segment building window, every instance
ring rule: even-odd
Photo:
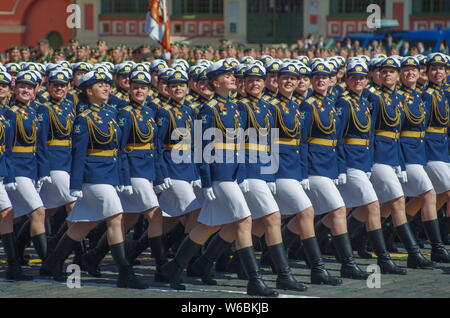
[[[173,14],[174,16],[193,15],[223,15],[223,0],[172,0]]]
[[[147,10],[147,0],[101,0],[101,14],[124,13],[137,13],[144,14]]]
[[[382,14],[385,12],[386,0],[332,0],[330,6],[330,12],[337,14],[367,14],[367,7],[372,4],[376,4],[380,6]]]
[[[277,13],[303,13],[303,0],[280,0],[276,1],[272,0],[248,0],[248,12],[253,13],[272,13],[274,9],[275,9]],[[275,4],[275,8],[274,7]]]
[[[413,3],[413,13],[416,14],[439,13],[450,12],[450,1],[446,0],[414,0]]]

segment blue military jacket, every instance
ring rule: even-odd
[[[373,161],[371,148],[373,145],[371,136],[373,133],[373,128],[369,102],[363,95],[359,96],[351,90],[348,90],[348,94],[337,101],[336,108],[340,110],[341,118],[343,144],[346,166],[348,168],[353,168],[361,170],[365,172],[370,172],[373,164]]]
[[[400,140],[401,147],[405,163],[414,164],[426,165],[427,161],[425,145],[424,139],[426,126],[425,124],[428,120],[430,113],[426,111],[424,104],[421,97],[421,90],[417,88],[414,90],[406,86],[402,86],[398,92],[404,97],[404,105],[405,119],[402,126],[402,130]]]
[[[438,161],[449,162],[448,130],[449,120],[449,101],[442,87],[430,82],[422,95],[422,99],[425,105],[425,109],[431,114],[426,124],[426,134],[425,138],[427,161]]]
[[[339,173],[346,173],[345,157],[343,153],[341,135],[339,134],[340,130],[340,122],[339,115],[336,111],[334,101],[325,96],[315,92],[310,98],[303,102],[301,106],[311,115],[312,124],[308,134],[308,172],[310,176],[322,176],[337,180]]]
[[[273,107],[268,103],[267,103],[260,98],[249,95],[238,102],[238,107],[242,120],[244,130],[248,130],[248,135],[246,135],[245,146],[246,177],[249,178],[260,179],[269,182],[275,182],[275,174],[262,173],[262,167],[269,167],[271,163],[268,159],[270,158],[270,147],[271,141],[270,136],[271,128],[274,128]]]
[[[158,161],[157,157],[158,139],[157,126],[155,120],[156,113],[150,108],[144,105],[140,105],[132,100],[129,105],[120,110],[117,117],[118,123],[122,130],[122,148],[126,154],[131,178],[145,178],[151,180],[156,180],[156,174],[162,171],[157,167]]]
[[[279,140],[274,142],[279,144],[279,168],[276,177],[281,178],[295,179],[300,181],[304,179],[308,178],[308,146],[307,141],[309,128],[311,124],[311,115],[308,111],[303,109],[303,103],[301,107],[296,103],[294,99],[290,99],[280,93],[270,101],[273,106],[273,110],[275,125],[279,132]]]
[[[394,166],[401,166],[402,170],[405,170],[405,165],[400,145],[399,139],[401,128],[405,115],[403,108],[403,97],[396,91],[383,86],[380,91],[377,92],[377,97],[373,101],[375,105],[374,107],[378,108],[378,113],[375,124],[374,149],[374,162]]]
[[[193,158],[193,148],[192,146],[194,138],[193,132],[194,130],[194,121],[195,117],[194,110],[184,104],[180,104],[171,98],[166,105],[158,109],[156,119],[158,127],[158,146],[159,164],[162,170],[162,175],[175,179],[187,181],[193,181],[198,179],[198,175],[196,169]],[[163,180],[158,180],[157,184],[161,184]]]
[[[72,139],[73,143],[73,148],[70,189],[77,190],[81,190],[84,183],[94,184],[127,185],[131,184],[127,165],[122,165],[125,155],[122,149],[120,149],[122,135],[121,130],[116,121],[115,114],[111,112],[107,105],[99,105],[90,104],[88,109],[76,117],[74,124]]]
[[[239,145],[238,138],[238,132],[242,126],[242,120],[235,100],[231,97],[226,97],[216,94],[206,103],[202,106],[198,116],[202,123],[202,146],[203,154],[202,161],[199,165],[199,171],[203,189],[211,187],[213,181],[233,181],[242,182],[246,177],[245,158],[240,159],[239,155],[243,156],[244,154],[238,150]],[[210,139],[206,138],[205,131],[211,128],[217,128],[217,135],[210,136]],[[230,149],[219,149],[225,143],[233,148]]]
[[[72,130],[75,110],[72,102],[65,99],[58,101],[50,97],[49,101],[39,105],[37,111],[44,142],[42,146],[43,152],[42,161],[45,166],[45,169],[52,170],[61,170],[70,173],[72,154],[71,156]]]
[[[11,145],[7,143],[7,138],[11,138],[11,131],[9,122],[6,120],[5,115],[5,109],[1,109],[0,112],[0,176],[5,177],[7,177],[9,173],[8,172],[9,170],[7,166],[6,159],[6,151],[11,151],[11,149],[6,149],[8,148],[6,147]]]
[[[6,110],[5,116],[9,123],[10,127],[10,133],[8,134],[6,152],[7,165],[10,170],[8,177],[4,183],[14,182],[14,178],[18,176],[28,177],[33,180],[37,180],[44,176],[49,176],[49,172],[42,160],[42,147],[45,142],[42,132],[39,128],[38,118],[36,109],[37,107],[34,102],[26,105],[14,99],[11,104],[11,108]]]

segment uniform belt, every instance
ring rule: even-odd
[[[191,149],[190,144],[186,144],[178,143],[180,144],[175,144],[165,145],[165,150],[181,150],[186,151]]]
[[[308,143],[312,144],[316,144],[326,146],[333,147],[337,145],[337,140],[328,139],[322,138],[316,138],[312,137],[308,139]]]
[[[402,131],[400,134],[401,137],[420,138],[424,138],[425,136],[425,131]]]
[[[369,146],[370,142],[370,140],[369,139],[355,138],[345,138],[344,140],[344,144],[349,145],[356,145]]]
[[[269,145],[265,145],[249,143],[245,143],[245,148],[246,150],[263,151],[268,152],[270,151],[270,147]]]
[[[68,139],[64,140],[60,140],[55,139],[51,140],[48,140],[47,143],[48,146],[62,146],[71,147],[71,140]]]
[[[127,150],[150,150],[154,149],[154,144],[152,143],[139,143],[135,144],[127,144],[126,147]]]
[[[277,144],[288,145],[296,146],[299,146],[300,144],[300,139],[294,139],[284,138],[280,138],[274,142]]]
[[[96,156],[111,157],[116,157],[118,153],[117,149],[106,150],[102,149],[88,149],[88,155]]]
[[[382,136],[396,140],[399,139],[400,135],[401,134],[397,132],[387,131],[380,130],[376,130],[375,133],[376,136]]]
[[[17,153],[34,153],[35,151],[35,147],[33,146],[13,146],[12,151],[12,152]]]
[[[426,132],[434,133],[438,133],[443,134],[447,133],[447,127],[427,127],[426,130]]]
[[[239,144],[231,143],[214,143],[214,149],[221,150],[239,150]]]

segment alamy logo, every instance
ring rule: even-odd
[[[372,265],[367,266],[366,272],[371,273],[367,279],[366,282],[367,287],[372,289],[373,288],[381,288],[381,270],[379,266],[375,264],[370,264]]]
[[[70,29],[80,29],[81,27],[81,8],[79,5],[75,4],[71,4],[67,6],[66,11],[67,13],[71,13],[68,17],[66,21],[66,26]]]
[[[376,29],[381,28],[381,8],[379,5],[375,4],[369,4],[367,8],[367,13],[371,13],[367,19],[367,27],[370,29]]]
[[[68,265],[66,271],[69,274],[66,281],[66,286],[71,289],[76,288],[81,288],[81,270],[79,265],[73,264]]]

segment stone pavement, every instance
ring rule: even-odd
[[[70,288],[64,283],[58,283],[46,278],[38,277],[40,260],[32,259],[29,266],[24,267],[24,272],[35,276],[35,280],[31,282],[9,282],[4,279],[5,261],[5,256],[1,247],[0,252],[0,297],[9,297],[78,298],[108,298],[112,297],[127,298],[246,298],[246,282],[238,279],[235,274],[223,273],[214,274],[218,280],[218,286],[204,286],[199,279],[182,276],[187,285],[187,291],[182,292],[171,290],[166,283],[155,283],[153,279],[154,263],[148,252],[144,253],[140,259],[141,265],[134,266],[138,275],[151,284],[150,288],[146,290],[140,290],[120,289],[115,286],[116,268],[109,254],[102,264],[103,278],[93,278],[81,271],[81,288]],[[335,287],[323,285],[319,286],[309,284],[309,271],[302,261],[290,261],[292,269],[298,280],[308,284],[309,288],[306,292],[279,291],[282,297],[316,297],[339,298],[387,298],[395,297],[410,298],[414,297],[427,298],[442,297],[446,298],[450,297],[450,264],[438,264],[434,270],[418,270],[408,269],[408,275],[404,276],[392,275],[381,275],[380,282],[380,288],[368,288],[366,281],[361,281],[345,279],[343,285]],[[340,265],[331,257],[326,257],[326,266],[334,276],[339,276]],[[263,267],[262,272],[269,286],[275,287],[276,276],[272,274],[270,268]],[[406,267],[406,254],[396,254],[393,258],[400,267]],[[357,263],[365,270],[367,265],[376,264],[376,259],[368,260],[356,258]],[[26,252],[35,257],[33,248],[28,248]],[[429,245],[422,251],[429,257]],[[70,264],[71,258],[65,264]],[[261,253],[257,253],[258,259]]]

